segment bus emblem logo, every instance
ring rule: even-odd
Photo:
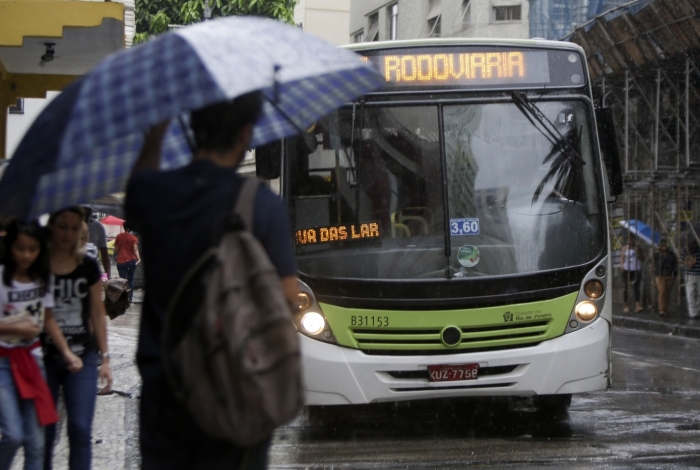
[[[513,313],[509,312],[505,312],[503,316],[505,322],[510,322],[514,320],[514,317]]]

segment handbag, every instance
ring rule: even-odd
[[[124,314],[130,305],[129,295],[131,290],[126,279],[118,278],[113,278],[104,282],[105,297],[104,301],[106,313],[112,320]]]

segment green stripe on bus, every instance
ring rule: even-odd
[[[398,350],[437,350],[468,349],[533,343],[547,340],[563,335],[578,293],[572,293],[565,296],[544,301],[474,309],[416,311],[407,311],[345,308],[324,303],[320,305],[338,343],[343,346],[359,349]],[[462,342],[456,346],[446,346],[441,341],[441,331],[448,326],[456,326],[462,330]]]

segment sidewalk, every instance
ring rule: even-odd
[[[700,339],[700,319],[692,320],[688,318],[684,311],[680,312],[677,310],[670,311],[666,317],[661,317],[649,307],[638,313],[631,312],[627,313],[623,313],[623,305],[619,304],[613,304],[613,326],[648,331],[657,333],[674,335]]]

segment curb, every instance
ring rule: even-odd
[[[626,316],[618,315],[613,315],[613,326],[653,332],[662,334],[687,337],[689,338],[700,339],[700,323],[698,326],[675,323],[670,323]]]

